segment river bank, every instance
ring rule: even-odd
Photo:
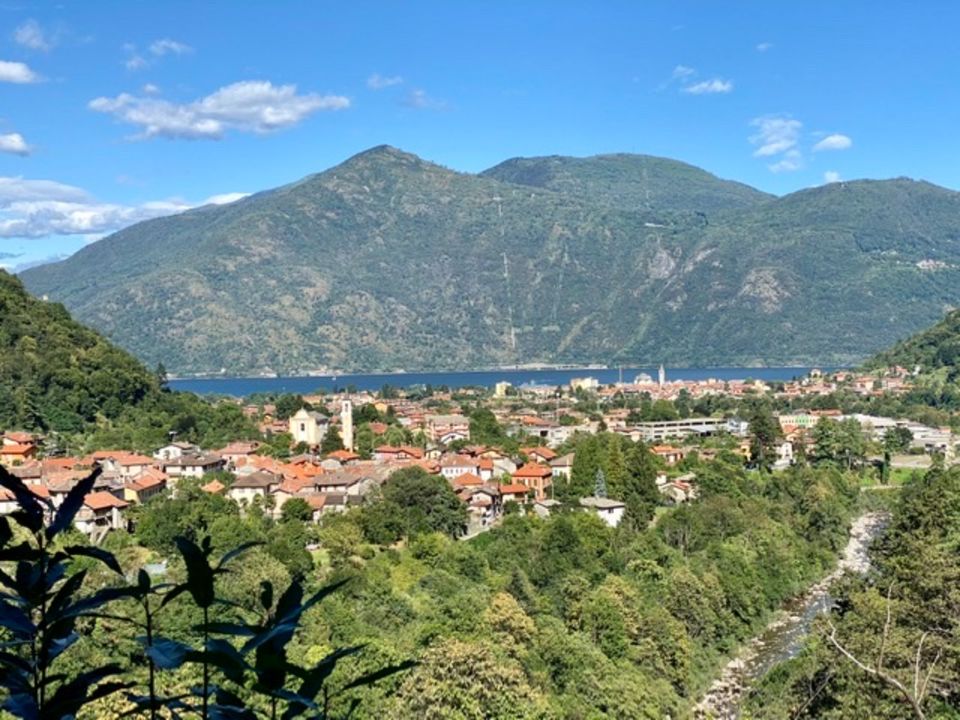
[[[745,643],[735,657],[728,662],[693,710],[693,717],[699,720],[734,720],[739,717],[742,699],[751,686],[777,664],[793,657],[799,652],[817,616],[831,608],[834,599],[830,596],[830,587],[847,572],[865,574],[870,568],[869,545],[885,528],[889,515],[881,512],[868,512],[856,518],[851,525],[848,542],[841,554],[836,568],[801,595],[789,600],[760,634]]]

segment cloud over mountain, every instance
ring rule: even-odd
[[[120,121],[140,128],[137,139],[160,137],[175,139],[198,139],[219,140],[230,130],[263,134],[294,126],[316,112],[341,110],[350,107],[350,99],[337,95],[299,94],[295,85],[274,85],[267,81],[242,81],[223,87],[211,94],[192,102],[180,104],[152,97],[136,96],[124,93],[112,98],[100,97],[91,101],[88,106],[92,110],[112,115]]]

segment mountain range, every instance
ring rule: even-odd
[[[523,363],[664,363],[687,366],[853,364],[938,319],[955,304],[960,288],[960,193],[905,178],[840,182],[776,197],[677,161],[640,155],[515,158],[479,174],[458,173],[388,146],[378,146],[314,176],[222,206],[210,206],[137,224],[91,244],[67,260],[26,270],[20,277],[31,292],[64,303],[72,313],[151,365],[162,363],[173,373],[294,374],[323,368],[340,371],[460,369]]]

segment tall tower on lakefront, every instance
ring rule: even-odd
[[[661,363],[659,367],[658,376],[658,383],[660,387],[664,386],[666,381],[666,377],[664,365]]]
[[[352,406],[351,400],[343,400],[341,406],[341,428],[342,442],[345,449],[352,452],[354,448],[353,425]]]

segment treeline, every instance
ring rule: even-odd
[[[18,279],[0,270],[0,429],[35,430],[53,435],[47,450],[83,451],[104,446],[150,452],[168,441],[170,432],[176,432],[180,439],[215,448],[233,439],[257,437],[256,429],[235,405],[204,400],[192,394],[171,392],[165,388],[166,377],[162,367],[151,373],[134,357],[115,346],[99,334],[74,321],[61,305],[30,298]]]
[[[195,572],[181,554],[184,542],[205,549],[211,559],[249,543],[260,543],[229,562],[229,572],[216,577],[217,603],[207,611],[218,632],[214,637],[242,653],[247,641],[219,633],[236,623],[263,624],[277,612],[272,598],[264,605],[261,583],[268,580],[275,599],[297,584],[307,596],[331,584],[340,588],[302,614],[284,655],[309,667],[341,648],[365,648],[344,658],[326,677],[330,717],[342,717],[353,707],[354,718],[460,718],[474,720],[517,718],[674,718],[690,707],[728,653],[763,625],[770,612],[832,566],[858,495],[855,479],[834,468],[797,468],[777,475],[745,471],[739,462],[692,462],[701,481],[702,499],[666,511],[650,522],[651,507],[613,529],[588,512],[562,508],[546,519],[512,513],[499,526],[469,541],[456,540],[465,518],[446,481],[409,470],[392,476],[373,502],[309,526],[303,505],[291,504],[275,522],[260,505],[245,508],[185,486],[180,498],[151,500],[135,518],[136,534],[109,534],[105,548],[115,554],[125,577],[150,564],[167,563],[159,582],[186,583]],[[148,679],[141,628],[104,616],[77,623],[77,638],[61,661],[66,680],[108,662],[118,663],[117,676],[142,688]],[[205,644],[196,630],[207,625],[201,609],[184,597],[168,602],[152,629],[159,636],[193,647]],[[270,714],[269,698],[260,701],[253,654],[240,688],[221,669],[211,668],[211,685],[225,684],[257,713]],[[184,661],[156,674],[158,694],[194,693],[199,665]],[[582,453],[613,478],[618,447],[602,434]],[[120,577],[81,557],[88,572],[83,588],[87,594],[118,585]],[[420,665],[370,686],[349,687],[356,678],[411,659]],[[627,448],[640,468],[635,477],[651,482],[655,466],[645,447]],[[98,702],[97,715],[131,709],[118,696]],[[126,600],[109,615],[137,613],[136,604]]]
[[[849,579],[837,594],[837,606],[822,622],[802,654],[772,671],[749,699],[746,718],[817,718],[830,720],[960,718],[960,497],[960,468],[945,469],[938,465],[924,475],[915,477],[903,487],[885,535],[872,550],[874,569],[863,579]]]
[[[511,514],[500,526],[464,544],[439,533],[415,534],[402,549],[363,545],[329,547],[332,578],[352,578],[345,591],[319,610],[317,623],[329,631],[332,644],[374,642],[387,657],[415,657],[422,661],[390,698],[371,697],[363,702],[357,717],[498,718],[661,718],[689,707],[725,655],[752,634],[772,610],[828,569],[844,541],[857,484],[837,470],[798,469],[776,476],[746,473],[739,467],[715,463],[703,467],[708,482],[703,500],[668,511],[654,526],[626,523],[614,530],[589,513],[569,511],[545,519]],[[341,536],[364,537],[359,513],[334,519]]]

